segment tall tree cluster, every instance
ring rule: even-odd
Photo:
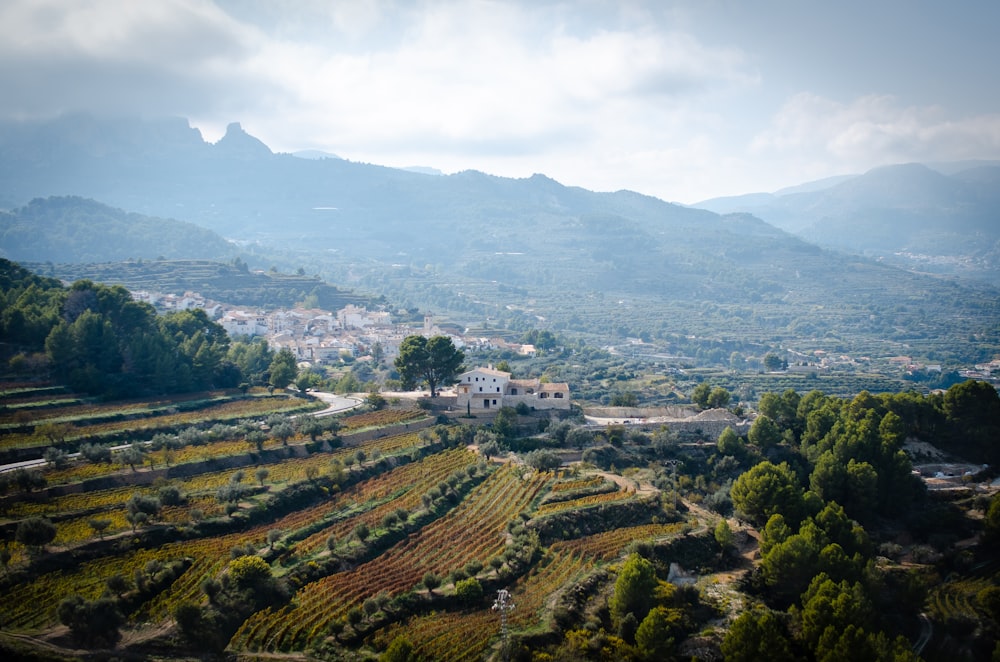
[[[412,335],[405,338],[400,346],[399,354],[395,360],[394,364],[400,376],[404,388],[412,389],[422,382],[426,382],[432,397],[436,397],[438,385],[447,383],[457,375],[462,366],[465,354],[457,349],[447,336],[436,336],[429,338],[417,335]]]
[[[734,480],[730,494],[735,509],[761,529],[761,565],[749,583],[770,607],[787,613],[760,608],[744,614],[730,629],[722,650],[732,659],[750,659],[761,650],[780,651],[776,658],[789,660],[786,651],[823,660],[846,659],[897,660],[915,659],[907,640],[898,636],[900,622],[913,622],[923,600],[906,592],[912,590],[871,562],[875,546],[865,527],[875,531],[893,530],[887,523],[903,521],[911,533],[945,535],[933,506],[925,503],[923,485],[913,476],[910,461],[902,446],[907,439],[933,440],[938,447],[976,463],[996,461],[995,440],[1000,432],[1000,397],[993,385],[971,381],[952,386],[947,392],[924,396],[913,392],[877,395],[863,392],[848,400],[825,396],[822,392],[765,394],[759,402],[760,416],[749,434],[751,442],[771,458],[759,462]]]
[[[66,288],[57,281],[38,277],[12,262],[0,259],[0,334],[20,350],[21,364],[26,356],[43,357],[52,376],[77,391],[110,397],[181,392],[211,388],[234,387],[250,375],[241,368],[255,369],[262,363],[269,367],[273,358],[267,349],[252,345],[231,359],[229,355],[231,344],[225,330],[199,309],[174,312],[159,316],[150,305],[133,300],[129,292],[121,286],[108,286],[82,280]]]

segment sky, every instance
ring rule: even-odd
[[[471,169],[513,178],[542,173],[565,184],[598,191],[631,190],[688,204],[712,197],[765,191],[894,163],[1000,158],[1000,3],[993,0],[821,0],[510,0],[1,0],[0,5],[0,119],[35,119],[82,111],[111,116],[184,117],[212,143],[235,121],[278,153],[315,148],[355,161],[398,167],[424,166],[450,173]]]

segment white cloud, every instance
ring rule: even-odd
[[[485,3],[435,5],[416,19],[393,49],[379,49],[365,53],[332,51],[285,42],[271,42],[260,62],[263,76],[284,82],[291,97],[287,110],[302,116],[301,128],[318,127],[321,135],[297,137],[336,143],[337,147],[372,152],[439,143],[443,150],[477,151],[492,147],[502,154],[523,150],[543,152],[549,142],[586,141],[602,133],[604,121],[625,121],[660,107],[677,105],[722,87],[752,83],[755,75],[746,73],[739,52],[708,50],[689,35],[652,32],[600,31],[584,35],[569,34],[557,23],[546,26],[546,32],[524,28],[536,24],[536,14],[516,5]]]
[[[591,21],[577,5],[477,1],[409,4],[382,0],[340,3],[304,2],[292,8],[267,2],[216,5],[206,0],[161,0],[157,2],[16,0],[0,5],[0,62],[19,62],[19,67],[0,67],[0,86],[10,92],[0,99],[0,117],[50,115],[81,109],[101,113],[186,116],[213,141],[230,121],[236,121],[277,151],[318,147],[357,160],[394,165],[424,164],[450,171],[472,168],[515,177],[542,171],[566,183],[601,189],[631,188],[668,196],[674,189],[651,185],[680,181],[683,168],[704,160],[721,115],[710,108],[713,100],[757,85],[760,79],[739,49],[711,47],[631,6],[612,20]],[[613,5],[598,5],[605,18],[619,10]]]
[[[691,163],[707,161],[709,145],[723,120],[712,104],[758,84],[760,77],[737,48],[711,48],[689,34],[647,24],[583,30],[570,25],[559,6],[476,2],[427,4],[398,32],[394,41],[359,50],[355,33],[350,48],[272,38],[265,43],[250,65],[262,79],[281,82],[285,97],[260,102],[237,119],[276,149],[322,148],[353,159],[392,165],[429,165],[450,171],[472,168],[507,176],[526,176],[540,171],[566,183],[604,190],[631,188],[658,195],[682,195],[674,185],[689,180]]]
[[[940,106],[905,106],[892,96],[867,95],[845,104],[805,92],[792,97],[775,116],[770,126],[755,139],[752,146],[753,154],[851,169],[857,171],[881,164],[917,161],[938,161],[996,157],[1000,150],[1000,114],[954,116]]]
[[[82,109],[102,113],[186,116],[213,141],[234,120],[276,150],[319,148],[353,159],[389,165],[430,165],[449,172],[471,168],[510,177],[542,172],[565,183],[601,190],[628,188],[670,199],[693,200],[720,194],[774,189],[810,178],[866,169],[887,162],[997,156],[1000,151],[1000,115],[962,115],[937,107],[908,105],[890,96],[871,95],[845,103],[831,99],[836,94],[796,94],[782,104],[767,95],[777,84],[756,68],[764,60],[731,41],[709,42],[682,5],[647,1],[538,2],[365,0],[276,2],[271,0],[6,0],[0,6],[0,117],[50,115]],[[726,19],[720,8],[708,16]]]
[[[252,53],[259,33],[235,21],[211,3],[194,0],[166,0],[154,2],[27,0],[0,3],[0,87],[5,91],[0,104],[0,116],[43,116],[82,110],[103,113],[159,115],[190,114],[244,103],[252,96],[244,62]]]

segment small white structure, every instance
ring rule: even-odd
[[[460,375],[456,387],[457,407],[483,410],[504,407],[515,407],[521,402],[535,409],[553,409],[568,410],[570,406],[570,391],[567,383],[544,383],[537,379],[521,380],[511,379],[511,373],[494,369],[490,367],[479,367]]]
[[[267,334],[269,327],[267,317],[261,313],[250,313],[243,311],[235,310],[227,313],[219,320],[219,324],[225,329],[230,336],[238,336],[242,335],[251,336],[262,336]]]
[[[362,329],[371,326],[387,326],[391,325],[391,315],[387,312],[377,312],[369,311],[364,307],[359,307],[352,304],[349,304],[336,313],[340,326],[345,329],[352,328]]]

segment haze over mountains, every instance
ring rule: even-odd
[[[884,258],[906,268],[985,279],[995,284],[1000,282],[1000,162],[983,161],[929,166],[913,163],[876,168],[862,175],[830,179],[769,194],[764,193],[708,200],[695,206],[721,213],[745,212],[753,214],[774,225],[819,245]]]
[[[996,326],[996,291],[907,274],[867,260],[825,251],[779,228],[856,244],[839,247],[873,255],[894,249],[893,241],[905,234],[908,249],[958,246],[977,251],[967,271],[989,279],[996,231],[989,211],[996,208],[995,172],[987,166],[947,176],[917,165],[883,169],[818,190],[755,198],[763,220],[748,214],[727,215],[675,205],[632,192],[598,193],[564,185],[542,175],[510,180],[473,171],[437,176],[332,158],[306,159],[273,152],[234,122],[220,141],[210,145],[184,120],[101,119],[77,114],[51,121],[0,126],[0,204],[16,209],[41,196],[83,196],[130,212],[191,222],[235,242],[285,254],[340,286],[354,287],[433,310],[523,328],[540,323],[604,336],[692,334],[773,343],[782,339],[860,334],[904,343],[954,335],[959,344]],[[113,254],[76,253],[74,261],[126,259],[136,252]],[[43,234],[47,221],[22,209],[13,217],[29,218]],[[14,235],[6,235],[2,248],[12,255]],[[222,245],[215,241],[195,241],[205,247]]]
[[[36,198],[26,205],[11,211],[0,211],[0,256],[16,261],[78,263],[101,262],[131,258],[206,259],[227,260],[238,254],[237,247],[212,231],[187,222],[146,216],[113,208],[93,200],[74,196],[55,196],[46,198]]]

